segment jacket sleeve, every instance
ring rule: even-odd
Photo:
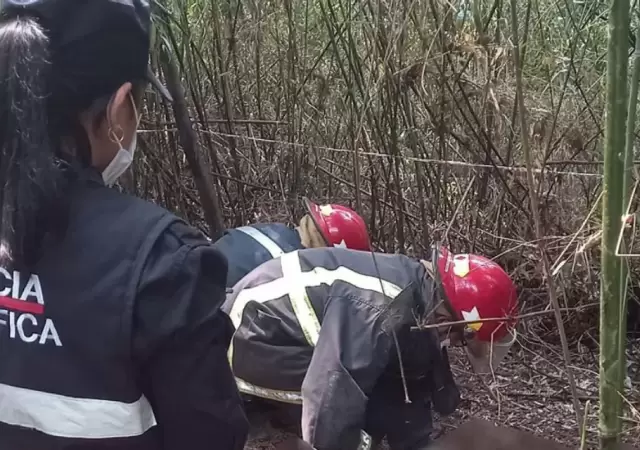
[[[354,450],[358,448],[366,448],[367,435],[363,434],[362,429],[365,423],[368,396],[386,365],[393,342],[391,337],[382,330],[380,311],[364,303],[360,303],[355,299],[333,298],[327,307],[313,356],[302,386],[303,411],[302,416],[302,427],[303,439],[319,450]]]
[[[156,243],[144,266],[134,309],[133,340],[133,352],[145,396],[149,399],[158,423],[164,450],[175,450],[187,448],[192,450],[218,449],[238,450],[243,448],[248,432],[248,425],[226,354],[234,330],[230,320],[220,309],[225,296],[226,259],[206,241],[181,222],[172,226]]]

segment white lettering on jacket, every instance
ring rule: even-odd
[[[45,316],[45,301],[42,287],[38,275],[32,274],[27,277],[17,271],[11,272],[0,266],[0,327],[7,327],[9,339],[17,339],[28,344],[36,343],[41,345],[52,343],[57,346],[63,346],[53,320]]]

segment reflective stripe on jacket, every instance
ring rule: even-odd
[[[239,282],[223,307],[237,328],[228,353],[239,389],[245,393],[284,402],[303,403],[302,431],[304,439],[316,448],[322,450],[368,448],[372,439],[362,431],[368,395],[382,374],[394,360],[393,332],[400,332],[415,324],[415,318],[433,307],[432,282],[419,262],[403,255],[393,255],[332,248],[317,248],[287,253],[262,265]],[[436,333],[426,332],[420,337],[434,343],[432,351],[425,347],[426,359],[439,357]],[[403,361],[403,365],[411,365],[413,361]]]
[[[282,254],[303,248],[298,232],[284,224],[255,224],[227,230],[221,238],[212,244],[224,254],[228,262],[227,287],[231,288],[246,275],[261,264]]]
[[[68,196],[68,231],[61,240],[51,236],[40,259],[27,271],[3,260],[0,265],[0,450],[162,450],[218,448],[242,449],[249,428],[225,353],[235,328],[219,307],[224,297],[225,260],[193,229],[172,214],[155,205],[105,187],[99,171],[88,169],[69,176],[74,180]]]

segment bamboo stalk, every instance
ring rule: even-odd
[[[621,309],[624,292],[622,278],[624,272],[620,257],[616,256],[616,245],[622,224],[623,202],[628,195],[625,191],[624,171],[626,158],[622,158],[621,152],[625,147],[626,135],[625,130],[627,114],[628,35],[629,31],[629,0],[611,0],[609,11],[609,29],[607,75],[607,94],[604,159],[603,202],[603,214],[601,299],[600,320],[600,408],[599,419],[600,449],[605,450],[613,450],[617,448],[621,429],[621,413],[622,405],[619,389],[622,385],[625,373],[623,360],[620,356],[622,339],[621,334]]]
[[[634,148],[638,90],[640,82],[640,39],[640,26],[636,27],[636,47],[634,52],[633,69],[627,113],[625,152],[623,180],[623,193],[622,204],[623,212],[627,210],[629,204],[632,200],[631,196],[634,162]],[[627,291],[629,280],[629,267],[623,258],[621,265],[620,288],[621,292],[620,313],[618,358],[622,373],[618,381],[619,399],[620,404],[619,408],[622,413],[623,399],[625,392],[626,359],[627,327]],[[636,3],[636,8],[640,14],[640,3]]]
[[[181,83],[178,69],[167,50],[163,48],[160,53],[162,62],[167,78],[167,86],[174,100],[172,105],[180,133],[180,141],[192,172],[199,193],[204,215],[208,225],[211,239],[216,241],[223,233],[225,228],[218,199],[213,188],[213,181],[201,161],[197,150],[198,148],[197,135],[190,125],[190,119],[183,87]]]

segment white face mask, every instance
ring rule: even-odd
[[[129,149],[125,149],[120,141],[119,145],[119,149],[115,156],[102,173],[102,177],[105,184],[110,187],[113,186],[118,179],[132,164],[135,151],[137,147],[137,128],[141,119],[138,118],[136,127],[131,144],[130,144]],[[135,104],[131,97],[131,100],[135,110]],[[135,113],[137,117],[137,111]]]
[[[479,342],[472,340],[468,341],[465,351],[474,371],[479,374],[489,374],[494,372],[508,353],[517,338],[517,331],[513,328],[503,339],[492,342]]]

